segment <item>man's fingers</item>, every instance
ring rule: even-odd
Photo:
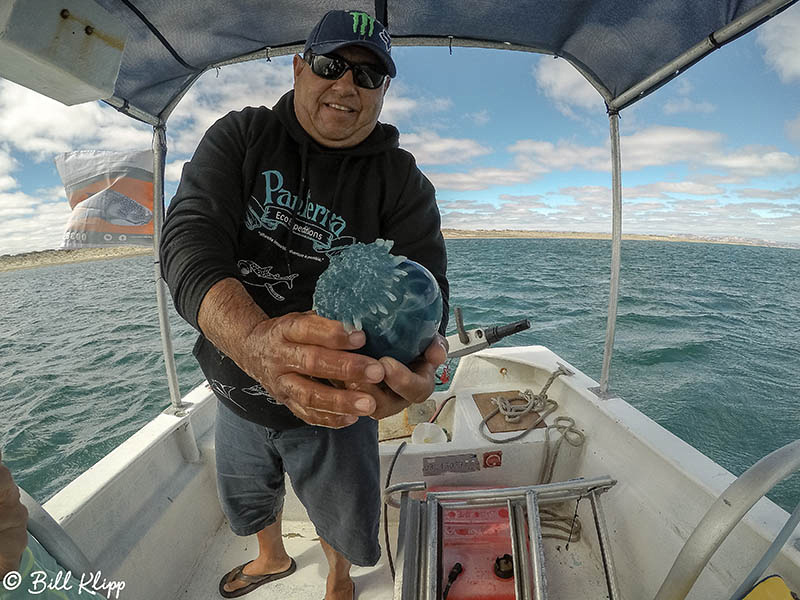
[[[434,384],[435,366],[426,361],[420,361],[413,366],[413,370],[390,357],[382,357],[380,360],[385,372],[384,382],[396,393],[412,403],[424,402],[434,390]]]
[[[447,358],[447,342],[440,334],[436,334],[433,340],[424,353],[425,360],[437,367],[445,362]]]
[[[295,313],[278,318],[276,324],[287,341],[300,344],[316,345],[334,349],[350,350],[360,348],[366,341],[364,331],[357,330],[347,334],[341,322],[325,318],[312,313]]]
[[[349,381],[377,382],[383,379],[384,371],[379,362],[369,357],[354,353],[328,349],[318,346],[297,344],[286,347],[283,353],[283,363],[291,370],[312,377]]]
[[[27,509],[20,503],[20,492],[18,487],[14,482],[9,469],[0,462],[0,530],[5,532],[12,530],[19,529],[24,532],[28,517]]]
[[[19,502],[20,494],[18,488],[14,482],[9,469],[0,462],[0,506],[13,506]]]
[[[365,416],[371,414],[375,409],[375,401],[373,397],[363,392],[337,388],[293,373],[289,373],[279,378],[278,383],[279,388],[277,398],[293,410],[296,405],[304,412],[328,413],[336,415],[359,416]]]
[[[358,417],[339,415],[317,411],[313,410],[307,411],[307,423],[314,425],[335,429],[339,429],[347,427],[355,423],[358,419]]]
[[[317,426],[321,426],[336,429],[343,428],[352,425],[358,420],[358,416],[348,415],[339,415],[328,412],[323,412],[312,409],[295,402],[289,402],[286,405],[298,418],[310,425]]]

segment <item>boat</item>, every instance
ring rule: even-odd
[[[800,510],[790,514],[763,497],[774,484],[800,468],[800,439],[774,451],[738,478],[636,410],[611,390],[610,381],[619,275],[622,206],[619,113],[715,50],[785,10],[797,0],[679,1],[548,3],[540,0],[454,3],[377,1],[366,7],[390,27],[396,45],[468,46],[550,54],[568,61],[598,90],[608,109],[612,151],[614,208],[608,322],[601,379],[596,382],[563,357],[542,346],[491,348],[493,339],[525,326],[465,330],[458,317],[450,353],[461,358],[449,388],[383,424],[380,457],[387,506],[382,560],[375,568],[354,568],[358,597],[371,599],[546,598],[672,599],[742,598],[764,573],[780,575],[789,587],[800,592]],[[214,458],[215,393],[204,383],[180,398],[166,311],[165,287],[156,262],[156,288],[171,406],[40,507],[28,497],[32,532],[64,567],[76,573],[96,573],[111,598],[215,599],[221,573],[253,556],[254,541],[231,534],[217,500]],[[32,50],[4,50],[3,75],[66,103],[102,99],[126,115],[152,125],[156,197],[155,246],[162,218],[167,119],[186,91],[206,71],[249,60],[261,60],[298,51],[318,15],[316,3],[280,3],[269,7],[244,0],[178,4],[144,0],[66,0],[62,2],[9,0],[1,42]],[[247,597],[299,599],[317,595],[324,589],[324,560],[313,526],[289,485],[283,519],[286,548],[299,564],[297,574],[251,592]],[[335,1],[324,8],[350,7]]]

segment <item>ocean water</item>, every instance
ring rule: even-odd
[[[623,247],[621,290],[611,387],[629,403],[737,475],[767,453],[797,438],[800,431],[800,250],[703,244],[625,241]],[[152,261],[146,256],[0,273],[0,366],[0,449],[20,484],[42,503],[169,405],[155,308]],[[593,240],[508,239],[500,240],[448,240],[451,306],[462,306],[466,327],[487,326],[528,318],[532,328],[505,340],[499,345],[544,344],[595,379],[600,377],[606,320],[610,242]],[[182,394],[203,380],[190,352],[196,333],[173,312],[171,316]],[[790,512],[800,500],[800,478],[797,474],[777,487],[770,497]]]

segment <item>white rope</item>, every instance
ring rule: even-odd
[[[558,376],[570,374],[564,367],[560,367],[551,374],[539,394],[534,394],[532,390],[528,389],[522,392],[522,398],[526,404],[512,404],[512,400],[498,397],[491,398],[491,402],[497,407],[482,420],[478,427],[479,432],[483,438],[493,443],[507,443],[518,440],[527,435],[543,421],[545,417],[553,412],[558,408],[558,404],[547,396],[547,391]],[[531,412],[539,413],[539,418],[526,429],[519,434],[511,437],[501,439],[492,437],[485,432],[484,428],[488,431],[488,421],[499,413],[503,414],[507,422],[516,423],[523,416]]]
[[[512,399],[501,397],[491,398],[491,403],[495,405],[500,413],[504,416],[506,422],[513,423],[519,422],[520,418],[525,415],[534,410],[536,397],[531,392],[531,390],[527,390],[522,394],[522,398],[527,401],[524,405],[518,404],[512,404]]]
[[[506,443],[518,440],[530,433],[550,414],[558,408],[558,403],[548,397],[547,392],[552,383],[561,375],[571,374],[560,366],[548,379],[539,394],[535,394],[529,389],[523,391],[520,397],[510,399],[502,397],[490,398],[491,402],[496,408],[485,417],[478,426],[479,432],[485,439],[493,443]],[[574,447],[584,445],[585,434],[575,427],[575,421],[571,417],[561,416],[555,419],[553,423],[545,428],[545,447],[538,483],[547,483],[551,481],[561,446],[564,441]],[[541,528],[550,530],[542,533],[542,538],[553,538],[568,541],[579,541],[581,536],[581,524],[577,514],[573,517],[562,515],[550,510],[540,509]],[[484,430],[488,431],[488,421],[497,414],[502,414],[508,423],[518,423],[523,416],[532,412],[539,412],[539,418],[521,433],[512,437],[500,439],[488,435]],[[556,430],[561,435],[553,447],[550,438],[550,430]],[[518,400],[525,400],[524,405]]]
[[[571,417],[561,416],[555,419],[554,423],[545,429],[545,451],[543,457],[539,480],[540,484],[551,482],[557,458],[562,444],[566,440],[572,447],[580,447],[585,442],[585,435],[575,427],[575,421]],[[551,452],[550,431],[554,429],[561,434],[552,451]]]

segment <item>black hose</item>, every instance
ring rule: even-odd
[[[385,543],[392,580],[394,581],[395,577],[395,571],[392,558],[388,528],[388,504],[383,503],[384,517],[383,523],[384,525]],[[408,443],[404,440],[399,446],[394,455],[387,473],[385,488],[389,487],[393,470],[396,462],[401,452]]]
[[[448,581],[442,595],[442,600],[446,600],[448,594],[452,585],[460,574],[463,572],[463,568],[460,562],[456,562],[448,575]]]
[[[455,395],[451,395],[444,400],[437,408],[432,416],[429,421],[430,423],[434,423],[439,416],[445,406],[448,402],[456,397]]]

